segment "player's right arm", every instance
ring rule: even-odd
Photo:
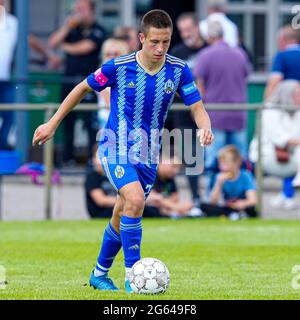
[[[84,80],[75,87],[69,94],[62,103],[57,111],[50,120],[46,123],[39,126],[35,131],[32,142],[32,145],[43,144],[54,136],[55,132],[57,128],[61,122],[72,109],[89,93],[94,90],[88,85],[87,80]]]
[[[214,138],[212,133],[210,119],[203,105],[201,95],[195,82],[192,74],[187,64],[185,64],[179,85],[178,91],[185,104],[191,108],[191,111],[197,126],[200,129],[199,132],[200,143],[202,147],[212,144]]]
[[[112,87],[115,82],[115,69],[114,62],[115,61],[111,60],[104,64],[95,72],[91,74],[83,81],[76,86],[69,94],[65,99],[57,111],[50,120],[46,123],[38,127],[35,132],[32,141],[32,145],[43,144],[47,141],[53,137],[57,128],[61,122],[72,109],[89,93],[93,91],[101,92],[103,90],[108,87]]]

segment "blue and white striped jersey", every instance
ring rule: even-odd
[[[192,73],[184,61],[167,54],[165,62],[161,69],[155,74],[149,74],[138,61],[137,52],[131,54],[112,59],[87,78],[87,82],[92,89],[99,92],[107,87],[111,87],[110,109],[110,113],[106,128],[112,130],[116,136],[116,151],[118,155],[123,155],[130,150],[134,155],[138,155],[140,159],[147,162],[154,158],[152,154],[155,148],[159,150],[161,141],[161,134],[168,111],[174,99],[176,92],[178,92],[186,105],[190,105],[202,99],[193,78]]]

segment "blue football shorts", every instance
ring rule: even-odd
[[[133,164],[128,160],[126,164],[122,163],[121,165],[115,158],[112,162],[108,156],[101,156],[103,157],[99,157],[103,168],[106,175],[113,187],[118,191],[124,186],[130,183],[138,181],[141,185],[143,189],[145,198],[146,199],[150,192],[152,188],[156,178],[157,166],[147,166],[146,164],[140,163]]]

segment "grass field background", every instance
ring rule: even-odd
[[[246,220],[234,222],[227,220],[194,219],[178,220],[159,219],[149,220],[143,219],[143,230],[142,257],[158,257],[169,267],[171,278],[170,288],[165,294],[156,296],[134,295],[127,295],[123,290],[124,280],[123,252],[119,253],[110,273],[116,284],[122,288],[121,292],[103,293],[83,285],[88,279],[97,257],[103,232],[108,220],[84,221],[0,222],[0,264],[6,268],[7,287],[0,291],[0,299],[114,299],[118,300],[147,299],[273,299],[300,299],[300,290],[292,289],[292,267],[300,264],[300,221],[284,221]]]

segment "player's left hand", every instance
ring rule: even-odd
[[[42,145],[43,144],[54,136],[55,132],[55,127],[48,122],[41,125],[35,130],[34,135],[32,141],[32,146],[38,145]]]
[[[212,132],[211,129],[203,128],[199,130],[197,134],[199,138],[200,142],[200,145],[203,147],[208,146],[212,144],[214,140],[214,137]]]

